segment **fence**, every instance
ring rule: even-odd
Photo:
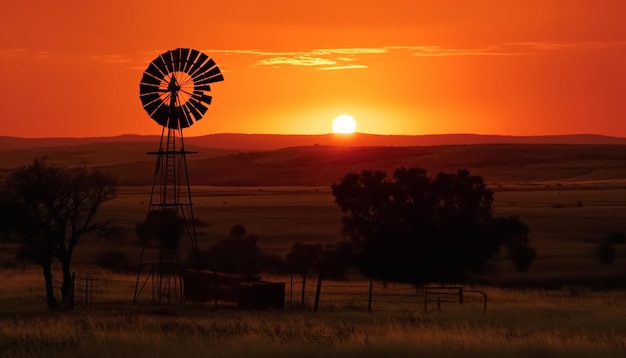
[[[275,276],[265,278],[266,281],[285,284],[284,308],[289,309],[312,309],[316,311],[354,311],[399,313],[421,311],[427,312],[432,309],[441,310],[444,306],[452,304],[462,306],[480,307],[486,313],[488,296],[485,292],[460,286],[423,286],[359,279],[342,281],[326,280],[319,282],[317,277],[308,277],[303,288],[303,279],[292,276]],[[108,275],[100,273],[80,273],[73,276],[73,291],[71,306],[80,309],[115,307],[132,304],[136,282],[135,277],[128,276],[120,279],[111,279]],[[233,306],[233,301],[194,302],[214,309],[226,306]],[[136,302],[142,304],[152,304],[152,297],[145,296]],[[61,279],[54,277],[55,292],[61,292]],[[229,286],[215,289],[233,289]]]
[[[486,313],[488,296],[485,292],[460,286],[416,286],[416,285],[364,280],[346,281],[323,280],[318,293],[318,282],[317,278],[306,279],[304,294],[302,296],[302,280],[290,281],[287,285],[288,307],[306,306],[312,306],[314,311],[357,310],[357,311],[398,313],[422,310],[427,313],[434,303],[437,310],[441,310],[443,306],[453,303],[457,305],[470,305],[481,308]],[[294,294],[298,299],[294,301]]]

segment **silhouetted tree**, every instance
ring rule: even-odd
[[[244,226],[240,224],[235,224],[237,225],[232,226],[229,233],[231,237],[231,238],[236,239],[242,238],[246,235],[247,231],[247,230]]]
[[[493,194],[480,177],[472,175],[466,170],[459,170],[456,174],[440,173],[434,178],[427,175],[426,170],[419,168],[398,168],[389,179],[385,172],[365,170],[359,174],[347,174],[339,184],[333,184],[332,189],[335,201],[342,210],[342,234],[350,239],[356,266],[371,277],[388,281],[421,282],[457,282],[466,279],[469,272],[480,270],[500,249],[501,245],[516,246],[518,241],[527,241],[527,226],[525,235],[520,219],[504,219],[500,222],[494,222],[491,209]]]
[[[268,260],[268,256],[263,253],[258,246],[259,236],[252,234],[245,234],[247,231],[241,225],[235,225],[229,232],[234,232],[242,234],[232,236],[231,238],[219,241],[212,246],[208,251],[201,253],[200,264],[204,267],[221,272],[246,275],[253,275],[262,271]],[[235,228],[241,226],[243,230]]]
[[[597,249],[596,254],[598,261],[602,264],[611,264],[616,260],[617,252],[614,246],[619,245],[626,244],[626,235],[622,232],[618,231],[614,231],[609,233],[604,241],[600,243]]]
[[[611,241],[607,240],[599,244],[598,248],[596,253],[598,261],[602,264],[608,265],[613,263],[616,257],[616,251],[614,245]]]
[[[509,257],[518,271],[527,272],[536,257],[536,250],[530,246],[528,237],[529,231],[529,227],[517,217],[512,216],[510,217],[500,217],[492,219],[492,231],[491,236],[494,241],[493,244],[498,245],[502,245],[506,247],[508,251]]]
[[[616,245],[626,244],[626,236],[623,232],[617,231],[613,231],[607,235],[606,241]]]
[[[149,211],[146,215],[146,219],[142,222],[135,225],[135,232],[143,246],[160,245],[170,248],[175,248],[186,229],[186,224],[185,219],[178,214],[176,210],[165,208],[165,209]]]
[[[57,258],[61,263],[63,276],[62,295],[64,303],[70,293],[71,283],[70,266],[75,247],[86,234],[94,233],[110,237],[121,233],[120,229],[112,225],[112,220],[97,221],[97,215],[102,205],[115,197],[116,191],[115,180],[99,171],[82,166],[70,168],[58,165],[49,165],[44,158],[37,158],[28,166],[21,167],[13,171],[2,184],[1,205],[5,215],[4,229],[11,232],[12,236],[21,243],[21,255],[42,266],[46,289],[46,293],[49,310],[56,309],[57,303],[53,293],[51,266],[53,258]]]
[[[290,273],[296,273],[302,275],[302,283],[301,302],[303,305],[304,301],[306,282],[308,272],[315,266],[315,264],[320,257],[323,251],[322,245],[316,244],[309,244],[297,242],[293,244],[290,252],[286,255],[285,264]]]

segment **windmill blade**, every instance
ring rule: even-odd
[[[180,71],[180,65],[181,57],[180,48],[177,48],[177,49],[170,51],[172,56],[172,60],[173,66],[172,65],[173,70],[172,72],[176,71]]]
[[[159,107],[164,105],[163,101],[159,99],[157,100],[150,101],[145,104],[144,103],[144,108],[148,113],[151,117],[154,113]]]
[[[193,106],[191,102],[188,101],[183,107],[185,107],[189,113],[191,113],[195,120],[196,121],[200,120],[202,117],[202,113]]]
[[[187,127],[191,126],[194,122],[192,118],[188,108],[186,105],[184,105],[180,107],[182,115],[181,117],[186,125],[185,127]]]
[[[211,90],[210,86],[208,85],[200,85],[194,84],[194,91],[205,91],[210,92]]]
[[[163,59],[163,55],[159,55],[152,63],[160,72],[164,78],[168,72],[167,67]]]
[[[192,104],[190,105],[195,109],[200,112],[201,115],[204,115],[208,109],[208,107],[207,107],[194,97],[191,97],[188,102]]]
[[[204,92],[198,91],[194,91],[191,98],[192,98],[196,100],[208,104],[206,105],[210,105],[212,100],[212,97],[208,95],[205,95]]]
[[[141,95],[151,93],[157,93],[159,92],[159,88],[158,86],[141,83],[140,86],[140,91]]]
[[[167,70],[167,74],[174,72],[173,66],[172,63],[172,56],[171,51],[169,51],[167,52],[162,54],[161,56]]]
[[[147,74],[151,75],[154,78],[159,80],[160,83],[160,80],[166,75],[160,71],[153,62],[152,62],[145,71],[144,76]]]
[[[188,73],[197,59],[200,54],[200,52],[198,50],[192,49],[191,48],[188,60],[185,64],[182,71],[186,73]]]
[[[180,60],[182,61],[179,62],[178,71],[184,72],[184,68],[187,66],[189,54],[190,54],[190,49],[186,48],[182,48],[180,49],[179,49],[181,54],[180,56]]]
[[[144,94],[140,95],[140,99],[144,107],[149,104],[157,100],[161,101],[158,93],[146,93],[148,94]]]
[[[206,54],[202,53],[201,52],[197,59],[191,67],[188,73],[190,77],[194,77],[201,69],[203,65],[209,58]]]
[[[151,117],[158,123],[163,126],[166,126],[168,122],[169,114],[169,107],[161,102],[162,103],[157,103],[156,109],[151,113]]]
[[[204,63],[200,68],[199,71],[198,71],[191,76],[194,80],[194,81],[202,77],[213,68],[216,67],[214,60],[209,58],[209,60]]]
[[[223,75],[220,73],[212,77],[203,78],[201,81],[194,82],[197,83],[195,84],[202,85],[210,83],[219,82],[224,80]]]

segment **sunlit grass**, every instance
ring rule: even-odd
[[[561,290],[516,290],[480,287],[489,294],[489,310],[484,314],[478,305],[445,304],[441,311],[416,308],[394,313],[379,312],[329,311],[313,313],[310,309],[260,312],[243,312],[228,310],[213,310],[211,306],[189,306],[161,309],[120,303],[116,307],[94,308],[88,312],[83,311],[48,313],[43,311],[44,304],[40,273],[34,270],[19,271],[0,271],[0,279],[3,284],[0,324],[0,357],[134,357],[141,356],[164,357],[195,356],[220,357],[417,357],[421,356],[466,357],[620,357],[626,354],[626,322],[623,318],[626,311],[626,291],[594,291],[581,287],[567,287]],[[28,309],[13,310],[25,301],[39,304]],[[119,275],[106,276],[113,281],[124,277]]]

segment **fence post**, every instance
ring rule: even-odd
[[[88,277],[85,273],[85,308],[88,309],[89,307],[89,299],[88,295],[89,289]]]
[[[373,283],[373,279],[374,278],[370,277],[369,291],[368,300],[368,313],[371,313],[372,299]]]
[[[319,308],[319,302],[321,289],[322,283],[322,276],[320,275],[318,275],[317,286],[315,297],[314,308],[314,312],[317,312]]]
[[[293,307],[293,271],[290,275],[290,308]]]
[[[458,290],[459,302],[460,305],[463,305],[464,301],[463,293],[463,289],[461,286]]]
[[[305,292],[306,280],[307,274],[306,270],[303,274],[302,288],[301,299],[301,305],[304,306],[305,300]]]
[[[424,287],[424,312],[427,313],[428,296],[428,291],[427,287]]]
[[[217,311],[218,305],[218,276],[217,271],[214,271],[214,307]]]

